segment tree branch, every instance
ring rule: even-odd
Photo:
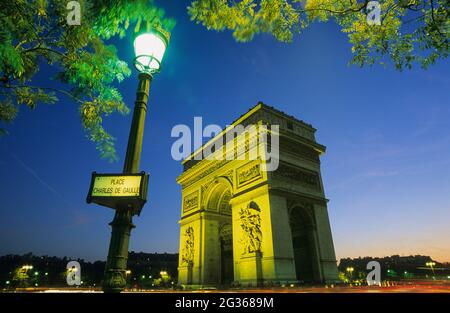
[[[85,102],[74,96],[74,95],[67,91],[55,88],[49,87],[43,87],[27,85],[3,85],[2,88],[16,89],[20,88],[24,88],[39,89],[52,91],[61,93],[69,97],[79,103],[82,104]]]
[[[370,0],[364,0],[366,1],[359,6],[360,7],[353,8],[349,8],[345,10],[340,11],[336,11],[329,9],[325,8],[305,9],[301,9],[297,11],[300,13],[305,13],[311,11],[324,11],[330,13],[336,14],[340,14],[340,15],[352,12],[354,13],[359,12],[363,9],[367,7],[367,5]]]
[[[36,47],[24,50],[22,51],[26,53],[38,50],[43,50],[47,51],[52,52],[61,56],[66,57],[67,55],[56,50],[50,48],[38,46],[36,46]]]

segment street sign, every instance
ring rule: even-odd
[[[140,214],[141,210],[147,199],[148,179],[148,175],[144,172],[133,174],[102,174],[93,172],[92,175],[90,187],[87,198],[87,203],[93,203],[115,209],[120,209],[131,208],[134,214]]]
[[[96,176],[94,180],[94,184],[91,195],[93,197],[135,197],[140,195],[140,188],[141,184],[142,176]]]

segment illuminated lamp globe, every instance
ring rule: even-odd
[[[136,36],[134,41],[134,45],[135,55],[134,64],[137,70],[142,73],[147,73],[151,75],[160,71],[161,63],[166,49],[169,41],[169,33],[165,31],[159,27],[153,27],[151,31],[141,33]]]

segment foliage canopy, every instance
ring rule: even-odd
[[[417,62],[426,68],[438,59],[447,57],[449,53],[450,19],[450,0],[378,0],[381,8],[380,25],[371,25],[367,21],[368,13],[372,13],[369,0],[358,1],[354,0],[243,0],[239,1],[217,0],[194,0],[188,9],[192,20],[203,25],[208,28],[220,31],[228,29],[233,31],[233,36],[239,41],[250,41],[257,33],[270,33],[278,40],[284,42],[292,41],[294,34],[300,33],[314,22],[334,20],[347,35],[352,46],[353,57],[351,63],[361,66],[390,59],[398,70],[412,67],[413,63]]]
[[[104,42],[112,37],[117,36],[124,37],[131,24],[136,32],[143,28],[150,28],[155,22],[170,30],[174,25],[174,21],[164,17],[164,11],[153,5],[153,1],[143,0],[130,1],[122,0],[80,0],[81,25],[70,25],[66,22],[69,11],[67,7],[68,1],[62,0],[9,0],[0,2],[0,121],[8,123],[14,120],[21,104],[34,109],[38,103],[55,103],[60,95],[67,96],[79,104],[79,110],[82,124],[89,138],[96,143],[98,149],[103,157],[113,160],[117,158],[114,146],[114,138],[101,126],[104,117],[116,111],[125,115],[129,110],[115,84],[122,81],[132,73],[126,62],[118,58],[116,46]],[[53,86],[46,86],[35,76],[45,64],[55,71]]]

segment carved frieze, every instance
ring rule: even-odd
[[[321,190],[320,182],[318,174],[312,171],[307,170],[298,168],[284,164],[280,163],[278,169],[273,172],[274,177],[278,178],[285,179],[298,183],[305,187],[319,191]]]
[[[199,173],[190,180],[182,184],[182,188],[185,188],[189,186],[203,178],[215,171],[224,165],[228,162],[230,162],[228,160],[214,161],[204,160],[201,162],[211,162],[209,166],[203,171]]]

